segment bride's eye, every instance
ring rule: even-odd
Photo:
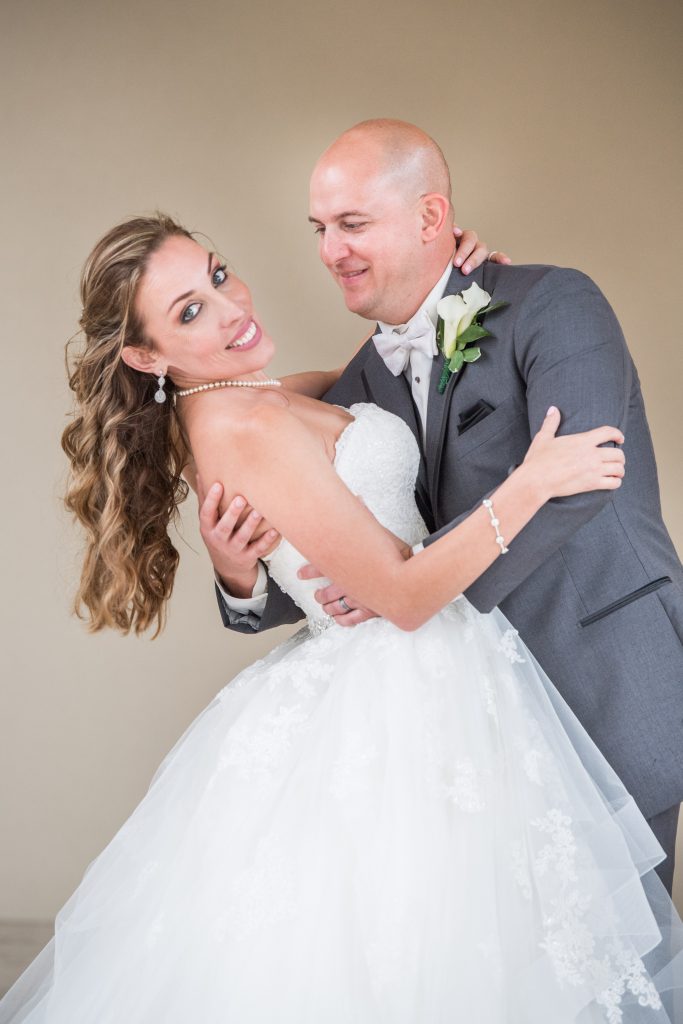
[[[181,315],[181,323],[188,323],[195,319],[200,309],[202,304],[198,302],[194,302],[186,307]]]
[[[216,286],[223,284],[228,278],[225,265],[221,265],[216,268],[213,272],[212,277],[212,283]]]

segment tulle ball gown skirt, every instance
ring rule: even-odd
[[[436,1024],[532,1024],[665,1022],[674,1020],[671,1001],[680,963],[680,922],[652,869],[663,853],[634,803],[500,612],[481,616],[460,598],[415,633],[402,633],[385,621],[373,620],[353,629],[305,629],[228,684],[189,728],[159,768],[144,799],[89,870],[57,918],[55,938],[0,1003],[0,1024]]]

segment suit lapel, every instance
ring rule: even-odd
[[[397,377],[390,372],[371,341],[368,356],[361,374],[368,400],[400,417],[408,425],[416,439],[421,455],[417,486],[422,498],[426,499],[428,492],[427,473],[424,448],[419,420],[408,382],[402,373]]]
[[[401,417],[408,424],[421,446],[420,431],[418,425],[417,417],[409,387],[404,375],[394,376],[389,370],[372,344],[361,375],[363,379],[369,399],[385,409]]]
[[[467,363],[458,373],[451,375],[443,395],[438,393],[438,386],[444,362],[443,356],[440,352],[434,359],[430,382],[427,417],[426,438],[426,458],[429,494],[432,508],[437,509],[436,501],[442,460],[444,443],[454,391],[467,369]],[[456,267],[452,272],[443,295],[456,294],[466,289],[473,281],[483,287],[485,264],[466,277]]]

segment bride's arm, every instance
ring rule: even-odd
[[[346,488],[327,457],[322,440],[286,409],[261,407],[245,422],[225,424],[219,416],[198,425],[192,443],[201,478],[229,481],[231,490],[248,494],[262,515],[310,561],[365,605],[406,631],[417,628],[463,591],[501,555],[487,509],[479,507],[467,519],[415,557],[405,560],[392,540],[359,499]],[[615,470],[615,450],[596,447],[610,440],[623,441],[620,431],[606,427],[584,434],[554,438],[560,416],[533,441],[527,460],[505,480],[492,497],[505,541],[510,543],[550,497],[587,490],[614,489],[621,482]]]
[[[331,389],[338,379],[345,367],[340,367],[334,370],[324,371],[305,371],[288,375],[281,378],[282,383],[287,389],[312,398],[320,399],[325,393]]]
[[[294,374],[281,378],[282,382],[288,389],[310,397],[320,399],[332,388],[339,378],[349,362],[333,370],[327,371],[306,371]],[[364,336],[362,340],[357,346],[351,358],[353,358],[372,336],[373,331]]]

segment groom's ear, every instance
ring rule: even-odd
[[[423,242],[430,242],[435,240],[443,230],[450,212],[450,202],[446,197],[437,193],[428,193],[421,198],[422,238]]]

